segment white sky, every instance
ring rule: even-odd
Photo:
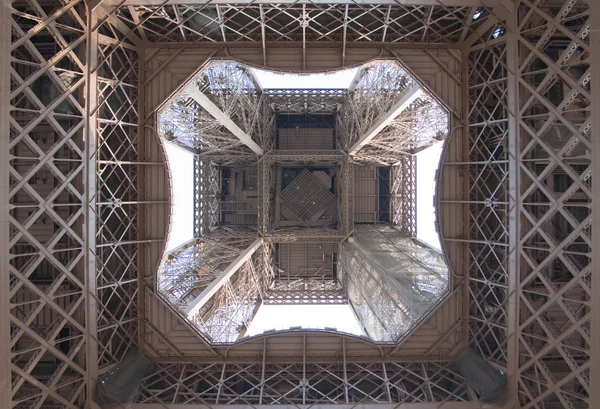
[[[433,199],[435,192],[435,174],[438,168],[440,157],[442,152],[443,142],[437,142],[432,146],[416,154],[417,160],[417,238],[438,249],[441,249],[438,233],[435,230],[435,221],[436,217]]]
[[[296,327],[300,326],[304,329],[324,329],[325,327],[334,328],[338,331],[359,335],[365,335],[349,305],[262,305],[250,325],[247,334],[249,336],[260,334],[267,330],[285,330],[291,327]]]
[[[254,69],[252,69],[260,85],[264,89],[324,89],[347,88],[348,89],[358,70],[358,68],[351,69],[324,74],[304,74],[304,75],[285,73],[278,73]]]
[[[171,143],[165,141],[164,143],[167,159],[169,163],[172,177],[172,210],[171,227],[166,245],[167,252],[168,251],[192,239],[193,239],[193,195],[194,191],[193,168],[193,154]]]

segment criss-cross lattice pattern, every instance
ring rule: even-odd
[[[273,111],[279,113],[301,113],[314,114],[323,113],[327,114],[335,112],[339,109],[345,98],[347,93],[347,89],[317,89],[313,90],[307,89],[265,89],[264,91],[268,98],[267,102]],[[302,82],[302,76],[297,79]]]
[[[336,363],[278,363],[267,358],[264,363],[169,364],[161,365],[156,372],[145,380],[136,401],[146,403],[170,402],[192,404],[301,404],[376,403],[437,402],[448,400],[461,402],[469,400],[466,382],[458,375],[447,370],[444,365],[435,362],[419,363],[382,363],[351,361],[346,364]],[[165,391],[159,385],[166,384],[179,386]],[[204,391],[204,398],[197,394],[198,389]]]
[[[301,304],[344,304],[348,302],[344,293],[344,289],[337,280],[319,280],[311,278],[299,278],[301,279],[281,280],[274,280],[269,286],[264,303],[277,305],[288,304],[294,305]]]
[[[342,146],[347,149],[369,130],[374,123],[395,105],[415,82],[404,67],[393,60],[380,63],[375,63],[362,67],[351,85],[351,93],[339,116],[338,120],[340,125]]]
[[[356,43],[383,42],[393,43],[402,42],[450,43],[458,41],[464,30],[463,22],[471,11],[469,7],[452,7],[453,18],[449,18],[445,8],[432,6],[409,6],[385,4],[293,4],[267,4],[227,5],[178,5],[122,7],[118,15],[127,27],[133,28],[140,20],[144,21],[145,36],[152,42],[204,42],[208,43],[247,42],[339,42],[343,40]]]
[[[9,345],[3,345],[10,357],[10,373],[2,373],[10,389],[4,391],[12,403],[37,408],[53,404],[75,409],[85,401],[87,390],[87,364],[84,353],[93,346],[88,323],[96,320],[96,311],[83,312],[88,302],[88,286],[93,285],[94,277],[82,268],[83,260],[88,260],[87,244],[90,237],[80,228],[90,191],[76,180],[84,180],[89,175],[94,182],[94,170],[87,172],[89,148],[82,140],[84,130],[89,131],[88,108],[78,96],[85,91],[86,59],[75,50],[86,45],[87,20],[78,11],[81,1],[67,4],[56,4],[44,7],[35,2],[25,8],[15,6],[12,16],[5,11],[3,22],[12,33],[2,33],[10,41],[9,48],[3,48],[6,70],[4,104],[12,106],[3,118],[2,146],[7,173],[2,173],[7,189],[2,194],[11,206],[4,218],[7,237],[2,262],[7,264],[1,271],[7,286],[2,296],[10,306],[6,312],[6,329],[10,331]],[[53,362],[39,381],[35,374],[49,361]],[[70,387],[60,387],[68,377]],[[39,21],[48,21],[40,27]]]
[[[538,158],[533,162],[518,160],[517,166],[519,190],[510,193],[519,195],[522,233],[515,245],[519,251],[519,324],[516,335],[521,353],[518,366],[521,377],[519,381],[519,397],[524,408],[536,408],[548,405],[561,405],[565,407],[580,407],[587,404],[590,394],[590,362],[592,342],[590,333],[592,277],[591,185],[592,165],[587,156],[592,148],[591,80],[590,52],[590,20],[588,7],[572,0],[554,8],[523,0],[519,5],[520,19],[515,22],[520,34],[514,46],[522,56],[513,63],[521,74],[517,82],[518,120],[522,138],[515,147],[516,158]],[[564,39],[558,48],[552,41],[555,36]],[[554,368],[562,368],[559,374]]]
[[[333,194],[322,185],[312,174],[308,169],[303,169],[282,192],[282,202],[298,217],[302,220],[307,220],[316,212],[328,203],[333,198]]]
[[[391,197],[392,223],[402,231],[414,236],[416,233],[416,215],[417,211],[416,202],[416,157],[413,155],[409,156],[404,156],[400,162],[391,168],[391,177],[392,181],[391,192]]]

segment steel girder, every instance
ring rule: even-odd
[[[517,362],[519,399],[524,408],[553,404],[569,407],[585,405],[589,402],[590,390],[589,369],[592,343],[590,330],[592,273],[591,254],[592,249],[591,214],[592,191],[590,181],[592,169],[591,153],[592,129],[590,107],[593,101],[590,88],[591,65],[585,54],[591,53],[589,33],[591,21],[587,11],[575,2],[566,2],[559,7],[546,7],[522,0],[513,22],[517,35],[507,40],[507,65],[519,75],[509,77],[509,89],[514,92],[515,109],[511,125],[518,130],[518,139],[509,141],[510,166],[509,175],[512,186],[509,199],[512,209],[509,226],[522,235],[511,235],[509,261],[514,263],[519,310],[516,330],[513,335],[521,354]],[[528,33],[535,26],[536,36]]]
[[[402,231],[416,237],[416,215],[417,211],[416,200],[416,156],[412,155],[407,155],[402,158],[400,162],[391,168],[391,200],[392,224]]]

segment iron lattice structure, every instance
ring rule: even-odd
[[[303,113],[314,114],[335,112],[342,106],[348,90],[342,89],[317,89],[313,90],[299,89],[265,89],[264,92],[267,96],[269,105],[274,112],[281,113]],[[302,81],[302,77],[298,77],[298,81]]]
[[[392,176],[392,185],[390,198],[391,202],[392,218],[392,222],[402,231],[409,233],[414,236],[416,235],[416,216],[417,210],[416,206],[411,206],[411,203],[416,203],[416,156],[403,156],[400,162],[391,168]]]
[[[427,148],[436,140],[443,140],[449,132],[448,125],[448,114],[430,95],[422,95],[408,109],[391,121],[384,131],[375,136],[370,143],[360,150],[354,157],[357,162],[370,163],[376,163],[386,166],[398,166],[399,162],[404,162],[409,155],[413,157],[414,153]],[[403,139],[397,136],[403,134]]]
[[[366,229],[362,226],[356,226],[354,238],[341,244],[339,256],[340,277],[349,299],[366,332],[374,340],[398,343],[400,339],[410,334],[412,328],[447,295],[449,290],[448,269],[442,255],[437,251],[416,245],[411,238],[388,226]]]
[[[158,291],[174,305],[185,304],[213,282],[216,277],[251,243],[247,240],[221,240],[202,239],[170,252],[166,259],[161,266],[161,270],[157,273]],[[200,275],[199,271],[205,273]]]
[[[143,382],[133,407],[149,404],[333,404],[408,403],[437,408],[442,401],[473,408],[475,396],[468,384],[448,366],[453,350],[440,354],[441,342],[409,358],[401,354],[408,341],[398,346],[381,346],[333,334],[297,332],[274,334],[233,347],[215,347],[191,335],[195,349],[174,337],[186,332],[156,296],[154,273],[166,233],[154,217],[165,217],[168,201],[157,187],[165,165],[155,144],[154,111],[192,70],[172,71],[187,59],[232,58],[251,64],[282,70],[327,70],[382,58],[403,60],[427,85],[438,84],[436,75],[458,84],[459,93],[440,86],[435,93],[449,108],[453,126],[449,140],[461,140],[453,160],[445,161],[444,172],[463,176],[446,197],[443,182],[438,189],[437,206],[447,217],[455,208],[464,231],[450,231],[449,217],[439,219],[443,244],[455,274],[465,284],[466,330],[458,348],[467,344],[509,375],[507,408],[596,407],[600,404],[599,372],[600,282],[592,275],[592,221],[600,216],[591,183],[591,172],[598,173],[600,105],[591,101],[600,95],[600,33],[600,10],[590,0],[504,1],[447,0],[380,4],[215,4],[187,5],[130,0],[118,4],[30,0],[0,5],[1,37],[1,76],[2,234],[0,239],[3,292],[0,314],[4,317],[2,375],[8,388],[0,406],[22,408],[93,408],[97,378],[137,347],[158,361],[157,371]],[[252,235],[219,227],[212,233],[225,237]],[[418,58],[436,68],[434,73],[419,68]],[[158,311],[164,315],[160,327],[152,322]],[[203,215],[210,203],[197,206]],[[160,79],[163,89],[151,86]]]
[[[266,304],[278,304],[276,305],[289,304],[293,305],[302,304],[320,304],[324,303],[333,304],[344,304],[348,302],[343,288],[339,282],[334,280],[319,280],[312,278],[300,278],[302,279],[280,280],[274,280],[268,288],[264,302]]]
[[[217,121],[192,98],[184,94],[165,106],[159,115],[160,120],[159,133],[166,139],[186,149],[190,149],[202,154],[202,158],[206,161],[225,161],[224,153],[228,153],[236,160],[251,160],[253,156],[251,151]]]

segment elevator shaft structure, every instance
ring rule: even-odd
[[[380,341],[397,342],[421,321],[448,292],[449,271],[443,256],[440,252],[417,242],[411,237],[389,226],[361,226],[356,226],[354,238],[342,243],[340,253],[341,279],[351,305],[368,335],[373,339]]]

